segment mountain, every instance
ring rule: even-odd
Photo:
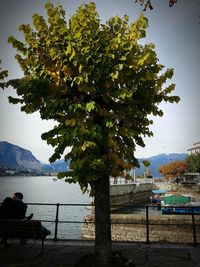
[[[169,163],[171,161],[185,160],[187,156],[187,154],[185,153],[172,153],[170,154],[161,154],[157,155],[147,158],[142,158],[138,159],[140,166],[140,168],[136,168],[136,176],[139,176],[144,175],[145,168],[143,164],[144,159],[145,160],[148,160],[150,163],[150,171],[152,176],[155,177],[162,177],[162,176],[159,171],[159,169],[160,165],[164,165]]]
[[[55,162],[50,164],[51,167],[55,170],[61,172],[65,171],[70,168],[69,167],[70,162],[69,161],[65,162],[65,160],[61,159],[63,160],[58,160]]]
[[[0,144],[0,168],[20,169],[25,170],[29,169],[38,172],[43,173],[54,172],[58,172],[65,171],[69,169],[69,160],[67,163],[63,160],[58,160],[54,163],[48,164],[41,163],[38,159],[36,159],[30,151],[22,148],[16,145],[1,141]],[[159,172],[160,165],[166,164],[171,161],[184,160],[188,154],[182,153],[172,153],[170,154],[161,154],[157,155],[147,158],[139,158],[138,160],[141,168],[136,168],[136,176],[143,176],[145,168],[144,169],[143,160],[148,160],[150,163],[150,169],[152,177],[163,177]]]
[[[64,159],[60,159],[62,160],[56,160],[58,161],[48,164],[46,164],[42,163],[41,170],[41,171],[46,172],[63,172],[69,169],[69,165],[70,163],[68,160],[66,163]]]
[[[16,169],[30,169],[39,170],[41,166],[40,162],[36,159],[30,151],[22,148],[16,145],[11,144],[7,142],[0,142],[0,167],[4,167]]]
[[[63,160],[59,160],[54,163],[50,164],[41,163],[39,160],[34,157],[31,151],[22,148],[16,145],[7,142],[1,141],[0,142],[0,168],[14,169],[17,170],[29,170],[40,173],[54,172],[65,171],[68,169],[69,164],[67,161],[67,163]]]

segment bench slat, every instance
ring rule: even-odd
[[[46,235],[42,229],[41,221],[37,220],[0,220],[0,236],[4,236],[16,238],[43,239],[47,236]]]

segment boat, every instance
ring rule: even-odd
[[[172,207],[162,207],[162,214],[189,214],[187,215],[194,214],[200,214],[200,204],[199,202],[199,206],[195,207],[197,206],[188,206],[180,207],[182,206]]]
[[[160,207],[161,205],[161,201],[162,203],[163,198],[167,192],[167,190],[165,189],[159,189],[155,190],[152,190],[153,197],[151,194],[150,199],[150,200],[152,204],[155,204]]]
[[[198,202],[194,202],[194,200],[193,196],[189,195],[165,195],[162,200],[161,203],[162,209],[161,207],[162,213],[163,214],[200,214],[200,203]]]

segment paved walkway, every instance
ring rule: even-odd
[[[78,260],[85,255],[94,252],[94,245],[93,241],[56,241],[49,240],[45,241],[44,252],[40,257],[36,257],[36,255],[40,249],[41,244],[39,241],[35,242],[29,242],[25,244],[21,244],[17,241],[13,241],[9,247],[0,246],[0,267],[73,267]],[[122,252],[122,255],[134,263],[136,267],[200,267],[200,247],[195,247],[182,245],[168,245],[148,244],[150,245],[131,243],[117,243],[113,242],[113,251],[118,251]]]

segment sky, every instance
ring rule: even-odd
[[[200,125],[199,121],[200,111],[200,53],[199,49],[200,39],[200,1],[196,0],[178,0],[177,4],[170,8],[168,6],[168,0],[152,0],[154,8],[152,11],[148,10],[145,13],[149,21],[149,26],[147,30],[147,35],[143,43],[155,43],[155,49],[161,64],[165,66],[165,70],[168,68],[174,68],[174,75],[171,82],[176,84],[176,89],[173,94],[180,96],[181,100],[178,104],[160,104],[164,113],[163,117],[153,117],[154,124],[151,126],[154,136],[150,138],[144,138],[145,148],[137,147],[135,155],[138,158],[151,156],[164,153],[188,153],[187,149],[191,148],[195,142],[200,141]],[[30,114],[28,115],[20,111],[20,105],[9,104],[7,98],[9,95],[16,96],[13,88],[0,90],[0,141],[6,141],[24,148],[30,150],[37,159],[47,163],[53,152],[53,148],[49,146],[41,138],[41,134],[51,129],[54,125],[54,121],[45,121],[41,120],[39,113]],[[22,38],[21,34],[18,30],[20,24],[32,24],[32,14],[37,13],[46,17],[44,6],[46,0],[0,0],[0,58],[2,61],[1,68],[9,70],[9,78],[18,78],[24,76],[14,57],[16,52],[7,41],[8,36],[12,35],[21,40]],[[104,23],[112,16],[121,16],[128,15],[131,21],[136,20],[142,11],[142,7],[133,0],[94,0],[102,23]],[[73,15],[78,6],[89,1],[73,0],[50,1],[61,4],[66,11],[66,19]]]

